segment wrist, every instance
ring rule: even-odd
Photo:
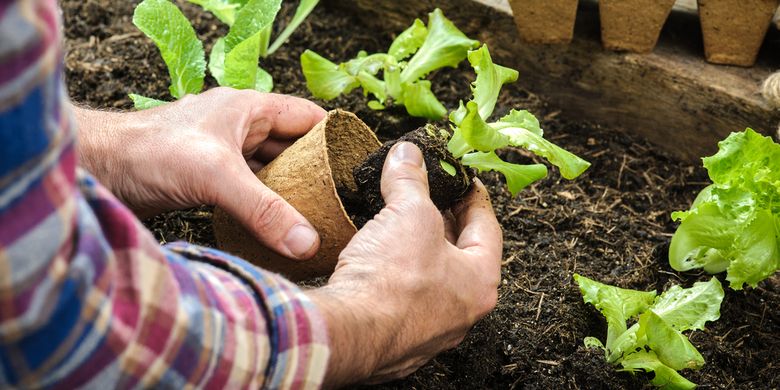
[[[392,315],[384,314],[376,299],[366,296],[362,292],[350,291],[330,285],[306,292],[318,308],[326,323],[330,350],[330,356],[323,386],[329,388],[335,388],[364,381],[369,378],[380,368],[382,360],[386,360],[394,354],[390,350],[394,345],[395,320]]]

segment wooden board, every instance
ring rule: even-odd
[[[400,32],[416,17],[422,18],[437,6],[467,34],[488,44],[496,61],[520,70],[520,84],[529,90],[544,97],[561,110],[561,115],[566,119],[591,121],[607,127],[639,134],[668,151],[672,155],[683,160],[694,161],[717,150],[717,141],[724,138],[729,132],[751,127],[766,134],[774,134],[780,123],[780,110],[771,107],[760,95],[760,85],[764,78],[780,67],[780,33],[772,27],[756,66],[749,69],[708,64],[704,60],[698,16],[689,12],[673,12],[665,27],[655,51],[646,55],[609,52],[601,48],[597,4],[582,0],[578,13],[574,41],[568,46],[525,45],[518,37],[511,13],[505,0],[398,0],[394,1],[356,0],[328,0],[326,5],[364,14],[363,20],[376,27]]]

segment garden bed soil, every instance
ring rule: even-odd
[[[690,285],[709,276],[699,273],[678,274],[669,267],[666,256],[675,225],[668,216],[671,211],[686,208],[708,180],[703,170],[671,159],[629,133],[603,129],[591,123],[564,122],[557,119],[559,108],[547,105],[544,100],[523,90],[522,74],[519,82],[503,89],[495,115],[503,115],[511,108],[525,108],[538,115],[549,139],[588,160],[594,165],[576,181],[564,181],[556,170],[512,199],[498,174],[479,174],[490,190],[497,215],[504,229],[504,255],[498,308],[478,324],[459,348],[443,354],[405,380],[382,385],[386,388],[453,389],[490,388],[554,389],[632,389],[646,386],[646,378],[617,372],[605,363],[601,354],[582,347],[584,336],[606,337],[606,325],[598,311],[584,304],[572,279],[573,272],[626,288],[663,290],[673,284]],[[66,69],[70,95],[76,103],[107,109],[131,109],[128,92],[168,99],[168,75],[157,49],[132,26],[131,15],[137,1],[65,0],[63,5],[66,33]],[[755,288],[726,292],[720,320],[690,335],[707,362],[702,370],[682,373],[706,389],[767,389],[780,387],[780,315],[780,278],[776,275]],[[337,61],[354,57],[359,50],[378,51],[387,48],[395,32],[378,32],[365,27],[359,18],[319,6],[283,48],[262,65],[275,77],[276,91],[310,98],[303,81],[298,58],[306,47]],[[210,206],[168,213],[145,222],[162,243],[181,239],[205,245],[214,245]],[[410,120],[399,109],[382,112],[367,110],[363,96],[356,92],[329,102],[318,102],[327,108],[341,108],[355,112],[386,141],[421,126],[420,120]],[[468,84],[475,75],[466,67],[438,72],[434,78],[434,91],[449,108],[469,95]],[[226,31],[213,17],[187,4],[178,3],[196,26],[197,34],[211,42]],[[519,149],[507,148],[501,156],[513,162],[531,162],[539,159]],[[288,16],[294,1],[284,6]]]

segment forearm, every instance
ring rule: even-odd
[[[382,300],[370,295],[367,290],[349,291],[342,287],[326,286],[322,288],[306,291],[310,298],[319,308],[327,328],[328,337],[331,354],[323,384],[326,388],[335,388],[368,381],[378,382],[399,377],[395,372],[381,372],[382,367],[400,358],[399,352],[404,348],[404,340],[398,339],[403,327],[413,326],[415,319],[409,318],[399,321],[400,308],[390,307],[392,300]]]

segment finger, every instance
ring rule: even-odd
[[[287,140],[268,139],[259,145],[258,149],[253,153],[252,158],[264,163],[268,163],[274,159],[291,145],[295,141]]]
[[[234,217],[258,239],[269,248],[287,257],[295,259],[307,259],[312,257],[319,248],[320,241],[317,232],[304,217],[277,194],[268,188],[254,175],[246,164],[236,164],[236,166],[242,165],[235,175],[224,180],[225,185],[219,188],[221,192],[217,199],[217,206],[221,207]]]
[[[264,94],[258,93],[253,93],[254,100],[248,102],[252,108],[250,116],[250,134],[268,134],[275,139],[295,139],[305,134],[324,118],[327,114],[325,110],[309,100],[292,96],[268,93]]]
[[[460,232],[456,245],[458,248],[478,253],[500,262],[502,250],[502,234],[500,226],[494,214],[488,193],[481,181],[475,179],[471,191],[463,201],[455,207],[454,212]]]
[[[430,202],[429,190],[427,176],[421,151],[416,145],[406,142],[399,142],[391,148],[385,161],[381,178],[381,192],[386,204],[389,205],[411,199],[426,199]]]
[[[451,244],[455,245],[457,241],[458,226],[454,216],[450,210],[446,210],[442,215],[444,223],[445,231],[445,237]]]

